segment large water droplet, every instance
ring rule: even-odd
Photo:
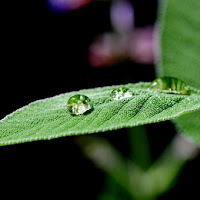
[[[74,115],[79,115],[84,113],[92,109],[92,105],[91,100],[86,96],[81,94],[77,94],[73,96],[69,98],[69,99],[67,103],[67,108],[73,116]]]
[[[110,96],[112,100],[120,100],[125,98],[132,97],[133,95],[129,88],[124,87],[120,87],[120,88],[115,89],[111,92]]]
[[[180,94],[185,95],[190,94],[190,90],[188,86],[181,80],[173,77],[162,77],[154,80],[151,84],[149,88],[155,90],[157,90],[161,92],[176,94]]]

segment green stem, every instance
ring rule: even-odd
[[[145,170],[151,165],[151,155],[148,140],[145,126],[137,126],[139,127],[135,127],[127,129],[128,131],[129,140],[131,153],[131,159],[140,167]]]
[[[184,138],[177,136],[167,148],[157,161],[146,171],[140,171],[136,175],[135,170],[131,173],[131,169],[130,172],[131,176],[130,177],[132,181],[131,183],[132,185],[134,195],[139,197],[136,199],[155,199],[162,194],[171,188],[176,182],[177,178],[186,162],[196,155],[197,151],[197,147],[192,144]]]
[[[162,194],[168,190],[174,185],[179,174],[182,168],[187,161],[196,155],[197,151],[197,147],[178,137],[175,138],[156,162],[152,164],[149,168],[145,170],[138,166],[138,162],[141,166],[145,167],[149,166],[150,160],[150,156],[148,152],[148,143],[145,143],[144,137],[145,133],[138,130],[138,134],[136,131],[129,133],[133,135],[135,134],[141,136],[140,139],[131,137],[132,146],[132,151],[136,152],[134,159],[137,158],[137,165],[130,160],[124,158],[110,143],[102,138],[89,136],[90,137],[85,136],[80,138],[81,140],[78,142],[86,156],[92,160],[97,166],[106,172],[111,179],[116,183],[116,187],[114,187],[114,194],[113,191],[113,187],[110,195],[119,195],[120,190],[123,194],[127,193],[134,200],[155,200],[158,196]],[[144,161],[149,158],[148,162]],[[141,151],[139,147],[143,147]],[[135,145],[133,149],[133,142],[136,146]],[[139,134],[143,134],[143,138],[141,135]],[[141,155],[141,158],[138,156]]]

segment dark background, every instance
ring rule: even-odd
[[[57,14],[52,12],[43,0],[15,1],[1,2],[2,23],[1,28],[1,80],[0,78],[1,91],[0,118],[25,105],[35,100],[44,98],[70,91],[88,88],[132,82],[145,81],[152,81],[155,77],[154,66],[150,66],[140,65],[129,61],[125,61],[109,68],[97,69],[91,67],[88,62],[88,48],[96,35],[105,32],[112,30],[109,17],[110,2],[96,2],[77,10],[63,14]],[[73,137],[55,139],[50,141],[40,141],[29,143],[0,147],[0,171],[1,183],[0,192],[8,197],[41,198],[76,199],[80,198],[89,200],[95,199],[96,195],[100,192],[104,181],[104,174],[85,158],[75,143]],[[194,199],[198,193],[198,184],[195,184],[195,180],[199,179],[198,171],[200,158],[198,157],[185,167],[176,187],[175,187],[159,199],[169,199],[177,197]],[[152,151],[152,156],[154,161],[173,137],[175,133],[173,125],[169,122],[161,122],[163,123],[148,125],[147,127],[149,140]],[[155,23],[157,6],[156,0],[135,0],[133,3],[135,11],[135,23],[137,27],[141,27]],[[106,133],[101,133],[101,136],[106,138],[116,145],[123,154],[128,154],[127,137],[125,130],[119,130]]]

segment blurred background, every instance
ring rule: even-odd
[[[2,21],[1,26],[1,59],[1,93],[0,118],[25,105],[35,100],[53,96],[58,94],[76,90],[142,81],[152,81],[155,77],[155,71],[154,67],[155,61],[153,51],[155,44],[153,40],[154,29],[157,16],[158,0],[117,0],[113,1],[99,0],[24,0],[18,1],[10,0],[1,2]],[[106,175],[95,164],[85,157],[76,141],[76,136],[45,141],[41,141],[10,146],[0,147],[0,164],[2,186],[0,192],[13,197],[40,197],[44,198],[52,197],[58,199],[75,199],[84,198],[88,200],[97,200],[105,185]],[[198,184],[190,187],[190,183],[199,178],[196,173],[200,167],[199,156],[185,166],[176,186],[168,192],[160,197],[160,199],[168,199],[178,197],[190,198],[198,193]],[[171,122],[163,122],[158,124],[146,125],[148,139],[151,152],[152,161],[156,160],[177,132]],[[130,150],[127,129],[97,134],[110,142],[126,157],[130,156]]]

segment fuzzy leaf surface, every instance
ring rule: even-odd
[[[126,127],[130,127],[173,119],[189,112],[200,109],[200,91],[194,90],[192,91],[191,95],[183,95],[167,94],[148,90],[149,83],[139,83],[137,84],[132,84],[124,85],[125,87],[129,87],[134,94],[133,97],[115,101],[111,100],[109,96],[111,91],[120,86],[115,86],[91,89],[84,90],[62,94],[57,96],[37,101],[34,102],[12,113],[0,121],[0,145],[4,145],[20,143],[24,142],[56,138],[64,136],[87,134],[92,133],[108,131]],[[86,114],[76,116],[72,116],[66,108],[66,102],[71,96],[78,93],[80,93],[88,96],[93,103],[94,109],[90,112]]]

